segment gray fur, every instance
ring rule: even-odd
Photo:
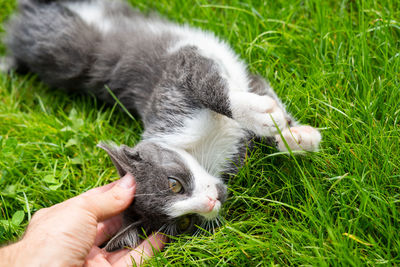
[[[133,148],[122,146],[118,148],[105,145],[99,146],[107,151],[121,176],[128,172],[132,173],[137,181],[136,197],[133,203],[124,214],[123,230],[108,243],[107,249],[112,250],[127,246],[136,246],[141,235],[160,230],[172,235],[180,234],[176,222],[181,218],[170,218],[164,214],[164,207],[173,199],[189,197],[191,192],[193,175],[176,153],[146,140],[154,135],[177,132],[183,126],[183,121],[203,109],[208,109],[231,118],[232,114],[226,81],[222,77],[216,62],[201,55],[195,46],[185,46],[172,53],[168,53],[167,49],[180,40],[172,31],[154,35],[146,26],[146,21],[162,20],[156,17],[147,17],[129,8],[127,4],[116,1],[109,1],[106,16],[117,21],[120,27],[106,34],[102,33],[95,27],[86,23],[62,4],[69,1],[24,0],[20,1],[17,15],[12,18],[7,27],[6,45],[17,70],[27,70],[35,73],[50,86],[73,91],[92,93],[103,101],[114,103],[114,100],[105,89],[107,85],[127,109],[139,115],[144,123],[143,141]],[[230,159],[233,163],[226,168],[224,178],[237,172],[237,167],[242,164],[246,150],[255,134],[250,133],[238,149],[238,153]],[[267,94],[281,103],[273,91],[264,80],[256,76],[251,76],[251,87],[254,92],[261,95]],[[166,177],[177,176],[182,179],[188,193],[180,195],[170,194]],[[226,187],[222,184],[218,188],[220,202],[226,200]],[[194,223],[201,223],[201,219],[194,213],[189,231],[194,230]],[[139,25],[136,27],[127,27],[127,20],[130,25]],[[288,113],[288,122],[293,120]],[[90,2],[103,0],[85,0]]]
[[[250,81],[250,91],[254,93],[263,96],[261,95],[266,95],[271,97],[277,102],[279,106],[285,113],[287,122],[290,127],[298,125],[298,124],[294,119],[286,110],[283,104],[275,92],[272,88],[267,81],[260,76],[258,75],[251,74],[249,75]]]
[[[124,213],[124,223],[121,232],[107,243],[106,250],[114,250],[126,246],[134,246],[138,244],[140,236],[151,233],[152,231],[175,225],[178,218],[171,218],[165,215],[165,209],[171,201],[190,197],[193,185],[193,175],[176,153],[151,142],[142,141],[133,148],[123,146],[116,148],[104,144],[98,145],[102,148],[109,154],[121,177],[128,172],[134,175],[137,185],[135,198],[132,204]],[[167,177],[178,177],[185,188],[184,194],[175,194],[169,190]],[[175,227],[168,227],[169,231],[167,234],[174,235],[182,233]],[[192,223],[192,227],[186,231],[190,232],[194,230],[194,222],[199,220],[196,215],[191,215]],[[220,192],[220,198],[225,198],[226,191],[223,187]]]

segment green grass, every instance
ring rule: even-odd
[[[319,1],[315,0],[243,1],[155,1],[131,0],[132,4],[145,11],[156,10],[172,20],[193,25],[212,31],[230,43],[238,54],[248,63],[251,70],[268,78],[293,115],[303,123],[319,127],[324,135],[320,152],[301,157],[292,157],[261,145],[252,153],[239,173],[229,184],[230,196],[224,207],[225,224],[213,234],[180,238],[152,260],[149,264],[261,266],[268,265],[302,265],[325,266],[348,265],[400,265],[400,131],[399,127],[400,101],[400,2],[395,0],[370,1]],[[95,146],[102,140],[111,140],[133,146],[140,138],[140,127],[116,107],[106,107],[90,97],[71,97],[63,93],[50,90],[33,76],[9,75],[0,74],[0,242],[5,243],[21,236],[31,215],[40,208],[49,206],[92,188],[116,179],[117,174],[106,154]],[[15,8],[14,1],[0,0],[0,18],[3,22]]]

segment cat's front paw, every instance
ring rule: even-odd
[[[321,136],[320,132],[316,129],[310,126],[299,126],[297,127],[293,127],[286,129],[282,131],[282,135],[277,135],[275,136],[277,144],[277,148],[281,151],[288,151],[288,150],[282,138],[283,137],[291,150],[299,151],[297,150],[312,151],[317,151],[321,140]]]
[[[230,94],[230,100],[233,119],[237,121],[242,127],[251,131],[260,136],[275,136],[278,132],[277,126],[281,131],[287,127],[287,122],[284,114],[282,110],[274,99],[268,96],[261,96],[256,94],[245,92],[234,92]]]

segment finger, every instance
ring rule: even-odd
[[[122,223],[122,215],[120,214],[118,215],[113,217],[102,222],[98,223],[96,237],[94,245],[99,246],[109,239],[115,234],[116,234],[121,227]]]
[[[103,221],[116,215],[120,213],[129,206],[133,199],[135,190],[136,188],[134,179],[132,175],[128,173],[117,182],[110,190],[97,194],[81,195],[77,197],[78,200],[83,207],[85,209],[95,216],[98,222]]]
[[[108,261],[111,265],[113,265],[126,255],[132,250],[130,249],[121,249],[116,251],[110,252],[104,252],[106,253],[106,257]]]
[[[107,260],[103,250],[95,246],[94,248],[93,246],[85,260],[84,267],[111,267],[110,263]]]
[[[99,187],[91,189],[83,193],[82,195],[91,195],[99,193],[102,193],[107,191],[111,189],[118,181],[119,180],[115,181],[106,185]]]
[[[131,266],[133,261],[138,265],[142,264],[146,259],[154,255],[155,252],[161,251],[164,247],[168,240],[164,234],[160,233],[156,233],[151,235],[148,239],[144,240],[140,245],[125,255],[124,255],[112,265],[118,267],[127,266]]]

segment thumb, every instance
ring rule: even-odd
[[[83,196],[84,200],[83,202],[86,209],[96,216],[98,222],[103,221],[120,213],[128,207],[133,200],[136,187],[136,184],[133,176],[129,173],[128,173],[118,181],[112,188],[107,191],[96,194],[89,195]]]

